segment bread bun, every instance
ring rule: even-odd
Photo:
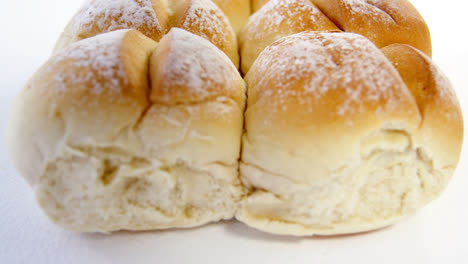
[[[181,28],[207,39],[228,55],[236,67],[240,66],[236,35],[228,19],[220,8],[210,0],[177,0],[173,1],[157,0],[87,0],[71,20],[57,42],[54,53],[74,42],[104,33],[122,29],[135,29],[157,42],[173,27]]]
[[[9,150],[15,165],[33,187],[40,205],[53,221],[69,230],[100,232],[107,232],[120,229],[139,230],[197,226],[208,222],[232,218],[243,191],[237,174],[243,119],[245,84],[236,69],[225,55],[210,42],[181,29],[172,29],[158,44],[135,30],[120,30],[103,34],[71,44],[53,56],[32,78],[17,100],[10,119],[8,136]]]
[[[42,208],[52,220],[67,229],[90,232],[108,232],[121,229],[143,230],[198,226],[208,222],[235,217],[248,225],[267,232],[292,235],[339,234],[367,231],[389,225],[428,203],[443,191],[458,163],[463,139],[463,118],[457,98],[448,80],[432,62],[430,34],[422,17],[407,0],[204,0],[88,0],[69,23],[58,41],[53,55],[30,80],[15,102],[8,126],[8,148],[14,164],[32,186]],[[239,73],[239,52],[247,86]]]
[[[253,1],[256,12],[249,18],[248,22],[240,36],[240,41],[242,60],[242,72],[246,74],[257,57],[264,48],[280,38],[284,36],[309,30],[318,31],[341,30],[347,32],[359,33],[367,38],[380,48],[396,43],[408,44],[431,56],[431,42],[429,30],[423,18],[413,6],[406,0],[381,0],[377,1],[363,0],[273,0],[269,1]]]
[[[381,51],[367,39],[357,34],[306,32],[282,38],[263,51],[246,76],[248,95],[240,170],[242,181],[251,191],[237,214],[237,219],[253,227],[272,233],[299,235],[321,234],[325,235],[361,232],[386,226],[422,207],[444,189],[457,164],[463,135],[463,122],[460,108],[448,81],[434,66],[429,58],[415,49],[405,45],[394,45],[383,49],[392,62],[398,65],[403,78]],[[445,128],[439,129],[441,123]]]

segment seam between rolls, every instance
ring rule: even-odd
[[[204,163],[203,166],[207,166],[216,165],[224,167],[235,167],[237,163],[232,163],[232,164],[220,161],[214,161],[212,162]]]
[[[146,79],[147,84],[147,88],[145,92],[146,100],[146,104],[147,104],[140,114],[138,118],[135,123],[132,127],[133,129],[138,128],[141,123],[142,122],[153,105],[151,101],[152,86],[151,75],[151,59],[155,50],[157,49],[158,45],[156,45],[156,46],[147,57],[147,71],[146,75],[147,81]]]
[[[213,102],[224,103],[223,101],[217,101],[217,98],[223,97],[227,98],[233,102],[234,102],[236,106],[240,109],[242,109],[236,99],[232,98],[232,97],[220,94],[216,95],[210,96],[204,98],[200,100],[186,101],[180,100],[182,101],[177,101],[172,103],[161,101],[152,101],[150,102],[151,106],[155,105],[162,106],[184,106],[196,106],[202,104]]]
[[[311,0],[311,2],[312,6],[313,6],[319,10],[322,14],[340,30],[343,32],[346,32],[346,30],[336,21],[330,17],[329,16],[326,12],[322,10],[319,6],[315,4],[313,0]]]
[[[246,166],[249,166],[253,168],[262,172],[262,173],[278,177],[289,181],[293,183],[294,184],[300,184],[299,182],[286,176],[282,174],[276,173],[269,171],[264,168],[249,162],[242,161],[241,163]]]
[[[250,6],[249,19],[250,17],[250,16],[254,14],[256,11],[254,11],[254,0],[249,0],[249,8]],[[245,28],[245,25],[244,26]]]
[[[242,80],[244,84],[245,89],[244,90],[245,101],[244,107],[241,112],[242,112],[242,131],[240,135],[239,156],[237,163],[237,178],[239,182],[242,187],[246,192],[242,198],[241,198],[240,202],[244,201],[247,197],[248,197],[253,193],[247,187],[244,183],[241,176],[240,166],[241,166],[244,147],[244,134],[247,138],[248,137],[248,133],[246,127],[246,114],[248,107],[248,92],[249,88],[247,83],[245,80],[244,76],[240,75],[243,77]],[[242,206],[239,206],[235,211],[235,215],[240,211],[241,211]],[[252,6],[252,2],[251,0],[251,4]],[[240,69],[239,72],[241,72]]]

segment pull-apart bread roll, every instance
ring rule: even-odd
[[[234,217],[250,226],[267,232],[292,235],[326,235],[362,232],[390,225],[436,198],[446,187],[458,163],[463,137],[463,120],[459,104],[448,80],[431,60],[431,41],[427,25],[414,7],[405,0],[88,0],[66,27],[51,58],[32,77],[15,102],[8,127],[8,147],[14,164],[34,189],[40,205],[52,220],[67,229],[91,232],[108,232],[116,230],[144,230],[194,226]],[[245,83],[238,71],[241,60]]]
[[[238,68],[239,58],[236,35],[227,17],[217,5],[210,0],[175,0],[171,1],[161,0],[87,0],[82,7],[71,20],[58,40],[55,49],[55,53],[71,43],[103,33],[121,29],[135,29],[157,42],[173,27],[181,28],[206,39],[213,43],[227,55]]]
[[[197,226],[212,221],[232,218],[243,193],[243,188],[238,178],[238,164],[245,98],[245,85],[240,75],[227,56],[207,40],[180,29],[173,29],[157,43],[135,30],[120,30],[103,34],[71,44],[51,57],[32,78],[16,101],[9,124],[9,150],[16,166],[33,187],[40,205],[53,221],[69,230],[104,232],[122,229],[139,230]]]
[[[240,46],[242,58],[242,70],[245,75],[257,57],[263,49],[281,37],[305,31],[325,31],[338,30],[360,34],[372,41],[375,45],[381,48],[394,43],[408,44],[431,56],[431,43],[429,30],[424,20],[415,8],[406,0],[272,0],[268,1],[254,1],[253,6],[256,11],[249,19],[240,36]]]
[[[357,34],[306,32],[282,38],[263,51],[246,77],[248,96],[240,170],[242,182],[251,190],[236,217],[251,226],[272,233],[297,235],[354,233],[375,229],[388,225],[428,203],[445,188],[458,162],[463,134],[463,122],[460,107],[448,81],[425,54],[409,46],[397,44],[385,48],[383,53],[367,39]]]

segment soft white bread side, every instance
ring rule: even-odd
[[[221,9],[210,0],[176,0],[172,1],[160,0],[87,0],[71,20],[57,41],[54,54],[74,42],[104,33],[122,29],[135,29],[157,42],[173,27],[181,28],[210,41],[227,54],[237,68],[239,64],[239,58],[236,35],[228,19]]]
[[[207,40],[180,29],[173,29],[157,43],[134,30],[121,30],[103,34],[74,43],[53,56],[33,77],[17,99],[9,123],[8,135],[9,149],[14,164],[35,190],[38,201],[45,212],[54,222],[70,230],[97,232],[107,232],[120,229],[139,230],[197,226],[212,221],[232,218],[243,193],[243,189],[238,178],[238,163],[245,96],[245,83],[228,57]]]
[[[403,45],[388,48],[387,54],[395,64],[405,63],[405,57],[396,56],[401,49],[412,55],[407,65],[399,70],[414,76],[423,68],[427,69],[422,82],[418,76],[420,95],[411,93],[416,89],[409,89],[396,69],[378,48],[367,39],[357,34],[306,32],[282,38],[264,50],[256,61],[246,77],[248,96],[240,171],[242,181],[251,190],[235,217],[250,226],[269,232],[288,235],[339,234],[366,231],[386,226],[420,208],[439,194],[446,186],[458,161],[463,132],[463,123],[460,108],[448,81],[433,65],[429,58],[416,50]],[[404,77],[408,84],[412,80]],[[423,106],[417,101],[425,101]],[[440,121],[444,128],[436,124]]]

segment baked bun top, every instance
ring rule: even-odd
[[[254,9],[258,9],[249,19],[240,36],[240,45],[242,60],[242,71],[245,75],[261,51],[276,40],[284,36],[309,30],[318,31],[336,30],[357,33],[369,39],[379,48],[395,43],[408,44],[431,56],[431,40],[429,30],[423,18],[413,6],[406,0],[331,0],[272,0],[270,1],[254,1]]]
[[[229,20],[220,8],[210,0],[178,0],[174,1],[152,0],[87,0],[71,20],[57,42],[54,53],[74,42],[104,33],[122,29],[135,29],[157,42],[173,27],[178,27],[209,40],[230,57],[234,65],[238,66],[239,59],[236,36]]]

